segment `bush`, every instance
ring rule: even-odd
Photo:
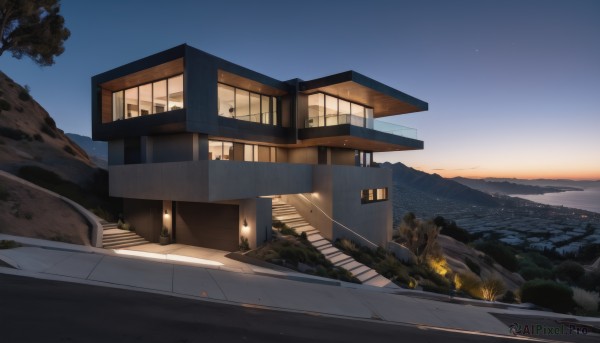
[[[63,148],[63,150],[70,154],[70,155],[75,156],[76,154],[74,150],[71,146],[67,145],[66,144]]]
[[[241,236],[240,239],[240,243],[239,247],[241,251],[248,251],[250,248],[249,242],[247,237]]]
[[[573,299],[578,306],[589,312],[594,312],[598,311],[598,308],[600,300],[599,294],[596,292],[590,292],[577,287],[573,287]]]
[[[511,304],[516,303],[516,295],[510,290],[509,290],[505,292],[505,293],[499,300],[500,302],[507,303]]]
[[[27,140],[32,141],[31,136],[30,136],[26,133],[18,129],[14,129],[7,127],[0,127],[0,135],[14,140]]]
[[[20,247],[21,245],[13,240],[0,240],[0,249],[10,249]]]
[[[474,298],[481,299],[483,296],[481,287],[481,283],[480,279],[476,276],[472,274],[465,274],[459,273],[455,274],[454,281],[456,289],[462,291],[470,296]]]
[[[291,228],[286,225],[283,226],[283,227],[279,229],[279,232],[284,235],[287,235],[298,236],[297,231],[296,233],[295,229]]]
[[[503,245],[497,243],[489,242],[484,242],[476,245],[476,249],[477,249],[485,253],[494,259],[494,261],[510,271],[513,272],[517,271],[518,267],[518,261],[515,255],[511,249]]]
[[[4,99],[0,99],[0,112],[3,111],[7,111],[11,110],[11,104],[5,100]]]
[[[585,269],[579,263],[572,261],[565,261],[560,264],[554,268],[554,276],[559,279],[563,281],[568,281],[566,282],[574,283],[578,281],[585,273]]]
[[[7,201],[9,199],[10,195],[8,191],[2,186],[0,186],[0,201]]]
[[[530,253],[525,253],[521,255],[522,259],[520,263],[522,268],[526,264],[534,265],[544,269],[552,269],[554,265],[550,259],[543,255],[539,253],[535,252],[528,252]]]
[[[448,236],[458,241],[466,244],[472,241],[472,238],[469,232],[462,228],[457,226],[455,222],[445,220],[443,217],[439,216],[434,218],[434,222],[437,226],[441,228],[440,234]]]
[[[522,268],[519,272],[519,273],[525,280],[542,279],[551,279],[552,277],[552,271],[550,270],[540,268],[536,266],[527,266],[529,267]]]
[[[49,126],[44,124],[41,124],[40,129],[42,132],[49,136],[53,138],[56,138],[57,136],[53,129]]]
[[[498,278],[491,278],[482,281],[481,288],[482,295],[484,300],[490,301],[494,301],[498,296],[506,291],[506,286],[503,280]]]
[[[538,279],[534,280],[528,281],[521,286],[521,302],[528,302],[549,309],[556,312],[565,313],[572,311],[575,305],[573,298],[573,292],[571,288],[563,284],[548,280],[543,280]]]
[[[381,275],[393,281],[396,280],[402,284],[409,284],[409,276],[407,271],[404,267],[394,256],[388,255],[387,257],[375,265],[375,270]]]
[[[32,98],[26,89],[24,89],[20,91],[18,95],[19,99],[23,101],[28,101]]]
[[[468,268],[474,273],[478,275],[480,275],[481,269],[479,265],[473,261],[468,257],[465,257],[464,261]]]
[[[42,137],[39,133],[35,133],[37,134],[34,134],[33,139],[39,142],[44,142],[44,141]]]
[[[578,285],[580,287],[586,290],[591,291],[600,292],[600,272],[588,272],[579,280]]]

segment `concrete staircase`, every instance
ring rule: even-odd
[[[335,247],[326,239],[321,235],[319,231],[308,223],[304,219],[297,211],[295,207],[284,202],[278,198],[273,198],[272,203],[272,214],[275,219],[285,223],[288,227],[293,228],[298,234],[305,232],[310,243],[318,250],[334,265],[347,270],[363,284],[379,287],[391,287],[395,288],[398,287],[388,279],[382,276],[372,269],[358,262]]]
[[[112,223],[101,220],[100,221],[103,227],[103,248],[108,249],[122,249],[130,247],[150,243],[134,232],[123,230],[118,228],[116,223]]]

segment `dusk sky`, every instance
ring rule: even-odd
[[[66,50],[52,67],[41,68],[28,59],[16,60],[6,53],[0,59],[0,68],[17,82],[31,86],[31,93],[65,131],[91,136],[91,103],[90,78],[94,75],[146,56],[184,43],[280,80],[296,78],[307,80],[349,70],[354,70],[429,103],[430,111],[388,118],[384,120],[418,129],[418,138],[425,142],[425,150],[375,155],[378,161],[402,162],[417,169],[450,177],[459,175],[471,177],[572,178],[600,179],[600,1],[233,1],[62,1],[62,13],[73,36],[66,42]]]

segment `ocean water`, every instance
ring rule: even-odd
[[[595,187],[591,188],[587,188],[582,191],[569,191],[557,193],[549,193],[537,195],[511,195],[511,196],[525,199],[544,204],[574,208],[600,213],[600,187]]]

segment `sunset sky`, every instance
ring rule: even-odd
[[[443,176],[600,179],[600,1],[505,1],[129,1],[70,1],[62,1],[62,13],[73,36],[66,42],[66,51],[51,68],[40,68],[27,59],[17,60],[6,53],[0,58],[0,68],[16,81],[31,86],[31,93],[50,113],[65,132],[90,135],[90,77],[96,74],[183,43],[281,80],[296,78],[307,80],[348,70],[354,70],[428,102],[430,111],[384,119],[390,122],[416,128],[420,139],[425,142],[425,150],[376,155],[378,161],[402,162],[417,169]]]

